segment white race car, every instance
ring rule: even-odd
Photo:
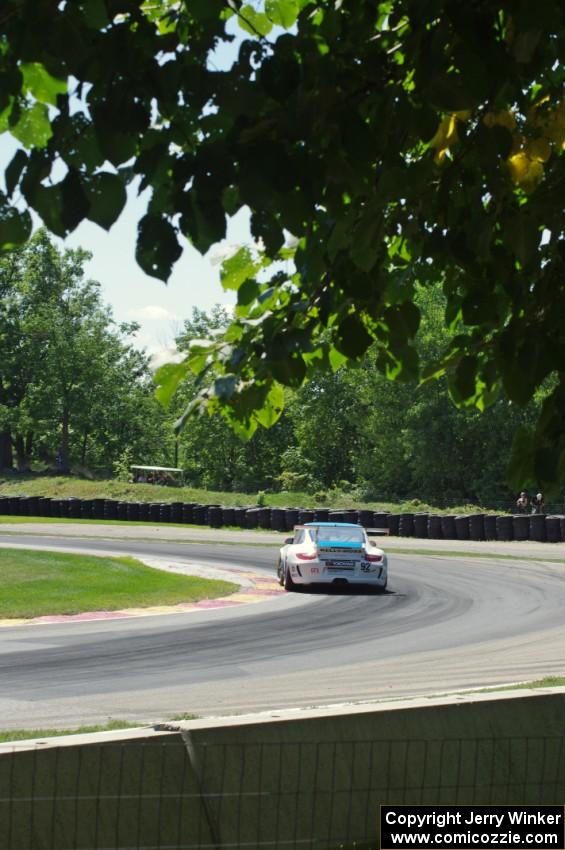
[[[295,527],[293,537],[287,539],[280,551],[277,566],[278,581],[288,591],[293,591],[299,586],[313,584],[357,584],[369,585],[383,592],[387,585],[387,555],[369,538],[363,526],[347,523],[319,523],[313,522]]]

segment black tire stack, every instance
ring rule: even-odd
[[[285,531],[293,531],[294,526],[298,524],[298,517],[299,513],[297,509],[285,509]]]
[[[51,517],[51,497],[40,497],[39,499],[38,508],[39,516],[44,517]]]
[[[246,512],[246,528],[253,529],[258,528],[259,524],[259,508],[249,508]]]
[[[223,526],[234,526],[237,524],[235,520],[235,509],[231,507],[223,507],[222,510],[222,522]]]
[[[455,540],[482,540],[552,542],[565,542],[565,516],[536,514],[499,515],[481,514],[462,515],[418,513],[409,512],[394,514],[381,511],[324,508],[302,509],[260,506],[248,507],[228,507],[179,502],[165,503],[130,502],[99,498],[86,499],[28,496],[0,496],[0,515],[13,516],[119,520],[141,522],[207,525],[213,528],[229,527],[270,529],[282,533],[290,531],[297,525],[311,522],[356,523],[366,528],[387,529],[392,536]]]
[[[496,525],[497,517],[494,515],[485,515],[484,520],[484,531],[486,540],[497,540],[497,534]]]
[[[126,512],[128,522],[136,522],[140,520],[140,503],[136,502],[128,502]]]
[[[160,522],[160,510],[161,506],[160,503],[149,503],[149,522],[156,523]]]
[[[104,519],[111,520],[117,520],[117,501],[115,500],[106,499],[104,502]]]
[[[496,517],[496,539],[500,541],[513,541],[513,517],[508,515],[501,515]]]
[[[428,538],[433,539],[443,539],[443,536],[441,516],[434,514],[430,514],[428,517]]]
[[[92,515],[94,519],[104,519],[104,513],[105,499],[101,498],[94,498],[92,501]]]
[[[161,503],[159,506],[159,517],[158,521],[161,523],[167,523],[171,521],[171,508],[170,503]]]
[[[359,524],[366,528],[372,528],[374,519],[374,512],[370,510],[361,510],[358,512],[359,520]]]
[[[183,522],[183,502],[171,502],[171,522],[179,524]]]
[[[194,504],[192,511],[193,516],[192,523],[196,525],[205,525],[206,519],[206,513],[207,509],[206,506],[199,504]]]
[[[530,528],[529,517],[530,516],[523,514],[512,515],[513,533],[514,540],[519,541],[524,541],[529,539]]]
[[[456,539],[461,540],[470,540],[470,524],[468,515],[457,515],[455,519]]]
[[[456,530],[455,521],[456,517],[453,515],[443,515],[441,518],[442,534],[443,538],[452,540],[456,538]]]
[[[532,514],[529,518],[529,539],[536,542],[546,542],[546,530],[545,515],[541,514]]]
[[[315,514],[313,510],[303,510],[305,509],[299,511],[298,522],[301,525],[306,523],[313,522]]]
[[[223,523],[223,509],[219,506],[209,506],[207,512],[207,523],[210,527],[214,528],[218,528],[222,527]]]
[[[271,509],[268,507],[260,507],[258,510],[258,527],[265,529],[271,529]]]
[[[127,502],[119,501],[116,506],[117,518],[122,521],[127,520]]]
[[[562,541],[560,522],[560,516],[552,515],[547,515],[545,518],[546,538],[548,543],[554,543]]]
[[[271,529],[282,532],[286,531],[286,526],[285,509],[281,508],[271,508],[270,515],[270,519]]]
[[[414,530],[415,526],[414,521],[414,513],[401,513],[399,521],[399,535],[402,537],[414,537]]]
[[[484,518],[484,514],[474,514],[469,516],[469,536],[471,540],[478,541],[482,541],[485,539]]]
[[[377,529],[388,529],[388,514],[385,512],[373,512],[373,527]]]
[[[182,523],[189,524],[193,523],[193,511],[195,504],[193,503],[184,503],[182,509]]]
[[[429,513],[420,512],[415,514],[414,515],[414,536],[417,538],[428,538],[428,525]]]
[[[241,528],[246,528],[246,523],[247,507],[235,507],[234,510],[234,525]]]

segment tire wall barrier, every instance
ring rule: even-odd
[[[412,537],[420,539],[524,541],[556,543],[565,541],[565,515],[523,514],[480,514],[388,513],[382,511],[317,508],[307,509],[259,506],[228,506],[175,502],[133,502],[99,498],[82,499],[22,495],[18,496],[0,496],[0,516],[42,517],[85,520],[101,520],[202,525],[214,528],[228,527],[273,530],[282,534],[292,531],[295,525],[311,522],[355,522],[366,528],[386,529],[391,536]]]

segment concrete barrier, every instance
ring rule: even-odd
[[[377,848],[379,804],[562,804],[565,797],[565,688],[544,691],[515,691],[504,696],[490,694],[318,710],[274,712],[249,717],[185,722],[170,731],[139,730],[0,745],[0,833],[2,850],[106,850],[122,848],[256,848]]]

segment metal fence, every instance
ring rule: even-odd
[[[323,850],[377,850],[379,804],[562,804],[565,797],[565,737],[501,737],[469,739],[440,739],[209,743],[195,740],[186,732],[156,739],[42,748],[0,754],[0,847],[5,850],[218,850],[222,848],[257,848]]]

